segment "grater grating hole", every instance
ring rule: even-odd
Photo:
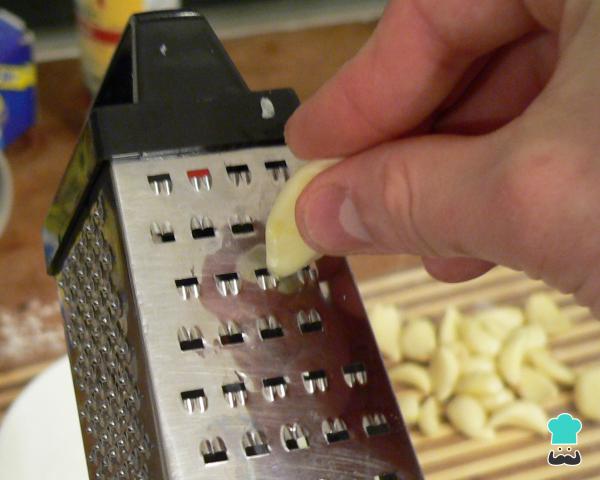
[[[386,473],[378,475],[374,477],[374,480],[401,480],[399,476],[395,473],[391,472],[393,473]]]
[[[282,426],[281,431],[281,439],[285,450],[289,452],[297,450],[308,449],[310,446],[308,429],[307,430],[297,422],[293,424],[287,424]]]
[[[149,478],[141,475],[148,471],[148,457],[150,450],[150,440],[144,431],[144,426],[139,414],[141,408],[136,376],[132,366],[135,362],[127,337],[126,305],[120,300],[120,293],[115,287],[112,280],[115,259],[111,251],[111,245],[104,236],[105,212],[101,193],[82,227],[81,232],[68,257],[58,278],[59,284],[63,292],[66,328],[71,350],[72,369],[76,386],[82,393],[79,411],[83,429],[88,434],[89,448],[87,457],[90,474],[96,479],[131,478]]]
[[[199,192],[202,191],[210,191],[212,187],[212,177],[208,169],[199,169],[187,171],[187,175],[188,179],[195,190]]]
[[[346,424],[341,418],[337,418],[332,420],[324,420],[322,424],[322,431],[325,438],[328,444],[349,440],[350,438],[349,432]]]
[[[242,439],[242,446],[246,456],[249,458],[255,458],[264,456],[270,454],[270,447],[264,432],[257,430],[249,430],[244,435]]]
[[[232,295],[234,296],[239,294],[241,287],[241,282],[238,274],[234,272],[229,273],[217,274],[214,276],[217,290],[223,296],[227,296]]]
[[[262,290],[271,290],[277,288],[278,282],[276,278],[272,275],[270,273],[265,267],[260,269],[255,270],[255,274],[257,281],[257,283]]]
[[[287,181],[289,178],[289,171],[286,160],[274,160],[265,162],[265,167],[272,177],[275,182],[283,181]]]
[[[195,299],[199,298],[199,283],[197,277],[186,277],[188,278],[176,279],[174,282],[177,289],[178,289],[183,300]]]
[[[201,218],[197,216],[193,216],[190,222],[190,227],[193,239],[210,238],[216,236],[215,228],[211,220],[206,216]]]
[[[169,174],[159,174],[157,175],[152,175],[146,176],[151,189],[157,195],[171,195],[173,187],[171,178]]]
[[[230,180],[234,183],[235,186],[239,186],[242,184],[250,185],[251,181],[251,174],[250,170],[248,166],[243,164],[236,165],[226,166],[226,171]]]
[[[320,370],[307,371],[302,373],[302,378],[304,386],[308,394],[313,394],[317,392],[325,392],[328,387],[328,381],[327,376],[325,370],[320,369]]]
[[[328,282],[324,281],[320,281],[318,284],[319,288],[319,290],[323,299],[327,301],[331,300],[331,290]]]
[[[168,222],[159,223],[157,222],[153,222],[150,227],[150,231],[151,237],[154,243],[166,243],[175,241],[175,236],[172,225]]]
[[[342,370],[346,384],[351,388],[358,386],[362,386],[366,385],[367,381],[367,372],[364,363],[357,362],[344,366]]]
[[[243,381],[222,385],[222,391],[225,399],[228,404],[231,408],[236,408],[236,407],[245,405],[247,400],[247,392],[246,387]]]
[[[246,236],[254,234],[254,224],[253,220],[250,216],[246,215],[235,215],[230,218],[229,222],[231,231],[233,235],[238,236],[242,235]]]
[[[306,266],[297,272],[298,279],[302,285],[307,285],[316,282],[318,277],[318,273],[316,269],[310,266]]]
[[[302,333],[304,334],[323,331],[323,327],[321,317],[316,309],[312,309],[307,312],[303,311],[298,312],[297,317],[298,325]]]
[[[189,329],[186,327],[181,327],[178,332],[178,339],[181,351],[188,351],[199,350],[204,348],[204,341],[199,327],[196,326]]]
[[[282,327],[274,316],[271,315],[266,318],[260,318],[257,323],[260,337],[262,340],[266,340],[276,338],[283,337],[284,333]]]
[[[283,399],[287,395],[287,391],[289,380],[282,376],[268,378],[262,379],[263,389],[263,394],[266,399],[270,402],[274,401],[278,398]]]
[[[206,411],[208,407],[208,402],[205,393],[204,389],[197,389],[181,392],[181,399],[184,407],[187,412],[191,414],[197,411],[201,412],[201,413]]]
[[[380,413],[376,413],[363,416],[362,424],[365,431],[368,436],[374,436],[386,434],[390,432],[390,427],[385,416]]]
[[[219,328],[219,336],[221,344],[224,346],[244,343],[245,340],[243,331],[240,328],[235,322],[231,321],[224,326],[222,324]]]
[[[225,444],[221,437],[215,437],[213,441],[206,439],[202,440],[200,444],[200,451],[204,461],[205,465],[212,465],[225,462],[228,460],[227,449]]]

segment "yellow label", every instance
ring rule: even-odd
[[[79,10],[79,14],[85,21],[90,22],[100,27],[120,32],[125,25],[129,17],[134,13],[140,12],[145,9],[144,0],[77,0]]]
[[[27,89],[35,85],[36,81],[36,71],[33,64],[21,65],[17,66],[11,65],[0,65],[0,90],[16,90],[18,91]]]

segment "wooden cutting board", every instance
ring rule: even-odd
[[[380,302],[391,302],[398,306],[409,316],[425,315],[439,321],[447,305],[453,304],[465,311],[483,304],[508,304],[522,306],[527,296],[533,292],[549,291],[573,321],[573,329],[561,338],[552,341],[551,347],[556,357],[578,371],[594,364],[600,364],[600,321],[593,318],[588,310],[575,304],[573,297],[549,290],[542,282],[530,280],[523,274],[504,268],[496,268],[479,279],[459,284],[444,284],[434,280],[421,268],[415,268],[361,283],[360,288],[367,306]],[[439,436],[427,438],[416,431],[412,431],[412,439],[427,479],[435,480],[482,479],[540,480],[545,479],[600,479],[600,424],[583,420],[583,428],[578,437],[578,448],[582,455],[582,463],[575,467],[550,467],[546,460],[550,447],[550,435],[544,438],[520,430],[506,429],[498,431],[495,439],[489,441],[466,439],[446,425]],[[578,416],[569,393],[564,393],[549,409],[550,417],[566,411]]]

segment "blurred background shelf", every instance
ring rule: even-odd
[[[314,27],[373,21],[380,17],[387,0],[198,0],[182,0],[183,6],[201,10],[209,20],[220,38],[239,38],[259,34],[297,30]],[[38,41],[36,47],[37,61],[46,61],[77,57],[79,53],[76,36],[73,0],[53,0],[52,8],[48,8],[48,2],[41,0],[3,0],[2,6],[23,18],[36,34]]]

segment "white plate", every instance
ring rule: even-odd
[[[55,363],[33,380],[12,405],[0,426],[0,478],[9,480],[83,480],[88,478],[85,459],[68,359],[64,357]]]

